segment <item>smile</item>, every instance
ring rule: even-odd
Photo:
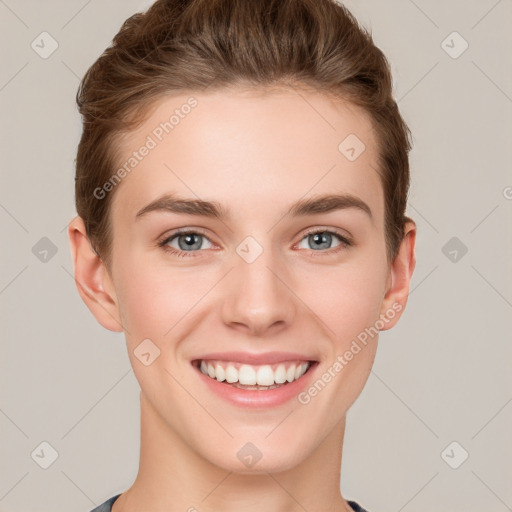
[[[248,389],[273,389],[283,384],[292,382],[299,379],[308,370],[312,363],[311,361],[306,362],[301,361],[281,363],[272,365],[252,365],[235,362],[209,360],[211,361],[200,360],[199,367],[202,373],[220,382],[225,382],[231,384],[239,384],[239,386]]]
[[[280,405],[297,396],[304,387],[309,383],[312,370],[318,365],[318,361],[282,361],[278,363],[257,365],[233,361],[196,359],[192,361],[192,366],[196,368],[199,376],[211,391],[233,404],[246,407],[266,407]]]

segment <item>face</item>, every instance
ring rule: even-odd
[[[356,107],[316,93],[287,90],[269,93],[236,90],[180,95],[162,99],[142,126],[120,140],[121,167],[128,162],[112,201],[113,248],[112,267],[106,288],[112,297],[111,312],[123,326],[133,370],[140,385],[145,408],[160,418],[162,426],[208,461],[227,470],[241,472],[280,471],[292,468],[311,455],[341,421],[367,381],[377,346],[378,331],[393,326],[405,304],[393,295],[393,266],[387,262],[384,229],[384,199],[377,161],[377,143],[368,116]],[[244,455],[260,452],[261,458],[254,470],[242,462]],[[254,382],[280,384],[275,389],[249,389]],[[247,383],[244,390],[236,385],[236,378]]]

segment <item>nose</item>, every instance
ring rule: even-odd
[[[274,334],[292,324],[297,310],[295,296],[288,286],[287,272],[283,265],[279,265],[273,257],[270,250],[266,250],[254,261],[248,262],[234,253],[234,262],[235,268],[231,271],[225,284],[226,288],[223,301],[222,314],[224,323],[234,329],[257,336],[266,335],[270,330]]]

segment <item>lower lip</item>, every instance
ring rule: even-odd
[[[310,367],[306,373],[298,379],[292,382],[270,390],[244,390],[219,381],[203,374],[199,368],[194,367],[202,381],[208,386],[210,390],[229,402],[235,405],[248,408],[265,408],[278,406],[283,404],[294,398],[310,384],[315,369],[318,364],[316,361]]]

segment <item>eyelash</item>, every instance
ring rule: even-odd
[[[177,231],[158,242],[158,246],[167,252],[178,257],[197,257],[196,253],[202,252],[202,250],[194,251],[186,251],[178,250],[167,245],[170,241],[179,236],[194,234],[200,235],[208,239],[207,235],[198,229],[190,230],[189,228]],[[312,255],[326,253],[330,255],[335,254],[344,249],[353,245],[351,240],[336,231],[325,229],[320,229],[312,229],[306,232],[300,240],[299,243],[305,238],[311,235],[324,233],[331,234],[338,238],[340,244],[332,250],[318,251],[313,251]]]

